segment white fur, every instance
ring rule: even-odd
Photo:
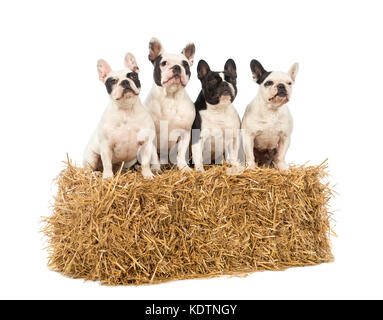
[[[242,120],[242,129],[243,141],[246,163],[249,168],[255,168],[256,164],[254,156],[254,148],[261,150],[270,150],[277,149],[277,154],[274,163],[279,170],[286,170],[288,167],[285,161],[285,156],[289,147],[293,128],[293,120],[286,102],[290,100],[292,87],[298,70],[298,64],[294,64],[289,73],[273,72],[268,76],[260,87],[257,95],[253,101],[248,105]],[[284,83],[287,90],[287,99],[273,98],[277,91],[276,86],[280,83]],[[263,85],[268,81],[273,81],[274,85],[267,87]]]
[[[194,105],[187,93],[183,88],[173,92],[168,92],[166,87],[160,87],[154,84],[145,102],[145,105],[148,109],[154,121],[157,138],[157,149],[162,154],[167,154],[177,142],[179,136],[177,156],[177,165],[179,169],[189,170],[189,168],[186,162],[186,154],[189,146],[191,129],[195,116],[195,110]],[[167,137],[165,132],[161,132],[160,128],[162,129],[167,126]]]

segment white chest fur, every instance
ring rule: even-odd
[[[287,105],[284,105],[277,109],[271,109],[267,106],[259,105],[254,100],[248,107],[245,113],[243,120],[242,128],[247,131],[254,140],[255,147],[260,150],[269,150],[277,148],[278,144],[282,137],[290,137],[293,127],[293,123],[291,115]]]
[[[224,136],[225,131],[230,130],[232,131],[240,129],[240,121],[239,116],[236,110],[232,104],[225,104],[211,105],[207,104],[207,110],[200,110],[201,122],[201,131],[203,131],[205,135],[212,135],[219,130],[221,131]]]
[[[157,148],[161,155],[161,159],[167,158],[169,152],[178,141],[178,145],[176,155],[176,161],[179,169],[190,170],[186,161],[186,155],[189,145],[192,125],[195,118],[195,108],[193,103],[184,88],[174,92],[168,92],[166,88],[161,87],[154,84],[145,102],[145,105],[151,116],[154,122],[157,136]]]
[[[194,105],[190,98],[184,89],[182,89],[174,93],[168,93],[165,88],[154,85],[145,102],[146,107],[150,113],[156,125],[156,128],[159,128],[159,121],[167,121],[169,124],[169,128],[182,128],[190,130],[191,127],[194,120],[195,114]]]

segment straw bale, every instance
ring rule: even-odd
[[[144,180],[140,173],[135,171],[117,172],[112,180],[103,180],[101,174],[89,172],[74,166],[68,159],[66,166],[57,179],[58,192],[52,205],[52,215],[44,219],[44,232],[48,238],[49,268],[70,277],[98,281],[106,285],[135,285],[157,283],[171,280],[246,274],[256,271],[271,270],[282,270],[290,267],[314,265],[333,261],[330,242],[332,219],[328,206],[332,193],[327,180],[326,163],[316,166],[293,166],[287,174],[270,168],[263,168],[234,175],[227,174],[226,166],[211,166],[203,173],[166,170],[152,180]]]

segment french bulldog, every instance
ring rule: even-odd
[[[112,71],[108,63],[101,59],[97,62],[97,67],[99,78],[105,85],[110,98],[109,103],[100,121],[87,146],[84,154],[83,163],[84,168],[99,170],[103,167],[103,178],[109,178],[113,177],[113,164],[117,164],[125,162],[125,167],[130,167],[140,160],[142,167],[142,174],[144,178],[150,179],[154,177],[150,164],[153,163],[153,167],[156,171],[160,170],[159,162],[155,146],[155,127],[152,118],[141,102],[139,95],[141,87],[138,75],[139,71],[135,58],[131,53],[127,53],[125,57],[125,69],[118,71]]]
[[[202,89],[195,103],[196,115],[192,128],[192,155],[196,171],[204,171],[203,163],[217,163],[222,156],[225,155],[229,164],[239,167],[238,155],[240,139],[239,140],[240,118],[236,110],[232,104],[237,94],[237,87],[236,85],[237,75],[235,62],[230,58],[225,64],[222,72],[211,71],[207,62],[203,60],[199,61],[197,68],[198,77],[201,82]]]
[[[242,120],[242,129],[244,149],[247,167],[253,169],[258,165],[274,166],[281,171],[289,169],[285,161],[285,156],[289,148],[293,126],[293,120],[287,105],[291,98],[292,91],[292,87],[295,81],[299,67],[298,63],[294,64],[287,73],[281,72],[269,72],[264,69],[260,62],[256,60],[252,60],[250,66],[254,81],[259,85],[258,93],[247,107]]]
[[[154,84],[145,102],[147,108],[154,121],[157,137],[157,148],[161,155],[161,163],[164,155],[166,156],[166,164],[168,160],[168,154],[176,145],[176,161],[178,169],[187,171],[191,170],[187,163],[187,154],[189,146],[191,133],[191,129],[195,116],[194,104],[189,97],[185,89],[191,75],[190,67],[192,66],[195,52],[195,47],[193,43],[187,44],[180,54],[172,54],[165,52],[162,45],[158,39],[152,38],[149,44],[149,59],[152,63],[154,67],[153,78],[154,76]]]

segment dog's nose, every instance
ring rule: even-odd
[[[286,89],[284,84],[278,84],[277,87],[278,90],[281,91],[285,91]]]
[[[130,87],[129,81],[128,80],[125,80],[121,81],[120,85],[124,88],[126,88]]]
[[[174,75],[175,74],[180,74],[181,72],[181,67],[178,65],[176,65],[172,67]]]

